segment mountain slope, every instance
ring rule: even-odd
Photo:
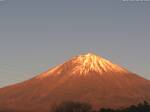
[[[30,112],[35,111],[47,112],[52,105],[65,101],[71,100],[76,101],[88,102],[92,104],[95,108],[102,107],[110,107],[115,108],[124,107],[141,102],[145,100],[150,102],[150,81],[146,80],[138,75],[134,74],[123,68],[101,57],[97,56],[93,54],[87,54],[85,55],[81,55],[74,57],[68,61],[63,64],[57,66],[33,78],[22,83],[10,86],[0,89],[0,109],[6,109]]]

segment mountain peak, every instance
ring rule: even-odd
[[[103,58],[95,54],[91,53],[86,53],[88,54],[79,55],[75,58],[79,58],[85,61],[90,62],[94,62],[99,60]]]
[[[103,75],[105,73],[117,73],[119,72],[124,73],[128,72],[127,70],[115,64],[114,64],[108,60],[105,59],[92,53],[86,53],[88,54],[79,55],[74,57],[68,61],[67,61],[63,64],[57,66],[52,69],[49,70],[45,73],[39,76],[40,77],[44,77],[52,75],[50,74],[61,75],[62,73],[64,74],[75,75],[73,74],[83,76],[90,75],[90,73],[94,73],[93,72],[98,74],[99,75]]]
[[[126,70],[115,64],[114,64],[108,60],[96,55],[92,53],[86,53],[88,54],[80,55],[76,57],[71,60],[72,65],[77,65],[74,69],[73,73],[77,73],[76,72],[83,75],[84,73],[84,75],[89,73],[90,72],[96,72],[100,74],[103,74],[105,72],[127,72]]]
[[[84,56],[91,57],[95,56],[99,57],[99,56],[93,53],[88,53],[86,54],[85,54],[79,56]]]

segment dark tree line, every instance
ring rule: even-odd
[[[150,112],[150,106],[145,100],[144,103],[140,103],[137,105],[131,105],[130,107],[122,109],[107,109],[103,108],[99,110],[101,111],[98,112]]]
[[[104,108],[102,108],[98,110],[93,110],[91,105],[87,103],[75,102],[64,102],[58,105],[53,106],[53,108],[49,111],[52,112],[150,112],[150,104],[149,104],[145,101],[142,103],[137,104],[139,105],[131,105],[130,107],[118,109]],[[2,111],[0,108],[0,112],[15,112],[17,111],[13,111],[4,109]]]
[[[50,112],[91,112],[92,110],[92,106],[90,104],[77,102],[63,102],[62,104],[55,106],[54,106]]]
[[[92,106],[91,105],[86,103],[72,102],[65,102],[61,104],[54,107],[51,111],[52,112],[150,112],[150,106],[145,100],[144,103],[140,103],[137,105],[131,105],[130,107],[121,109],[116,109],[106,108],[102,108],[97,111],[96,110],[92,110]]]

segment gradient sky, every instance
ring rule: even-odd
[[[91,52],[106,58],[119,65],[123,66],[133,72],[137,73],[141,76],[150,79],[150,2],[124,2],[121,0],[0,0],[0,87],[19,82],[30,78],[58,64],[60,64],[74,56],[80,54]]]

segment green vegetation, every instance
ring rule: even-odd
[[[150,112],[150,106],[145,100],[144,103],[141,103],[137,105],[131,105],[130,107],[121,109],[117,109],[103,108],[99,109],[101,110],[95,111],[97,110],[92,110],[92,106],[86,103],[72,102],[65,102],[61,104],[54,107],[51,112]]]

